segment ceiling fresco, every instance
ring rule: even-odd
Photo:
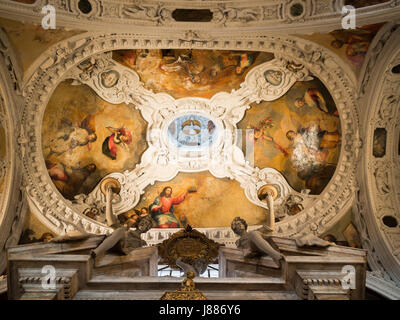
[[[270,102],[253,103],[242,121],[238,124],[238,128],[242,129],[243,139],[242,147],[248,159],[254,158],[254,165],[260,168],[271,167],[280,171],[295,190],[310,189],[312,194],[320,194],[331,178],[335,170],[339,158],[341,137],[340,122],[337,109],[330,94],[318,79],[305,82],[298,82],[280,99]],[[246,129],[252,129],[255,133],[250,132],[246,133]]]
[[[176,98],[188,97],[189,96],[195,97],[210,98],[215,94],[222,91],[229,92],[239,88],[249,70],[258,65],[273,59],[273,54],[264,52],[204,50],[177,50],[173,49],[157,50],[129,50],[115,51],[113,56],[115,60],[137,72],[147,89],[153,90],[155,93],[164,92],[169,94]]]
[[[342,58],[351,68],[356,74],[358,74],[365,59],[369,47],[375,35],[384,24],[373,24],[354,29],[344,30],[343,29],[334,31],[327,34],[320,34],[316,33],[311,35],[297,35],[300,37],[313,41],[326,47],[332,50]]]
[[[82,32],[83,31],[59,29],[52,29],[46,30],[42,28],[42,26],[5,19],[1,18],[0,21],[0,26],[5,29],[15,50],[18,54],[19,61],[22,71],[26,71],[31,64],[48,48],[62,40],[69,38]]]
[[[245,196],[244,191],[239,182],[226,178],[220,179],[216,178],[207,171],[195,173],[180,173],[174,178],[167,182],[157,182],[153,185],[146,188],[144,193],[135,209],[139,212],[143,207],[148,210],[156,222],[156,226],[158,227],[175,223],[174,227],[182,227],[189,223],[192,227],[229,227],[232,221],[236,216],[240,216],[246,220],[250,225],[266,222],[267,210],[257,206],[250,202]],[[136,212],[133,210],[126,213],[128,217]],[[173,213],[167,217],[167,214],[159,214],[164,211]],[[165,188],[171,187],[172,194]],[[169,207],[172,203],[172,209]],[[158,209],[161,204],[162,208]]]
[[[116,171],[132,170],[140,161],[140,156],[147,147],[145,136],[147,124],[141,116],[139,111],[125,104],[114,105],[107,102],[98,97],[92,89],[84,85],[72,85],[70,81],[64,81],[57,87],[48,104],[45,112],[42,127],[42,144],[43,154],[50,177],[58,189],[66,198],[71,199],[77,194],[90,192],[99,181],[107,174]]]
[[[72,200],[78,195],[91,193],[102,179],[110,173],[132,171],[141,160],[141,156],[148,146],[146,139],[147,123],[133,105],[113,104],[102,99],[93,89],[74,80],[65,80],[56,88],[46,108],[42,125],[42,150],[48,172],[53,183],[65,198]],[[312,195],[320,194],[333,176],[339,159],[341,140],[340,120],[334,101],[322,82],[315,78],[310,81],[297,82],[280,98],[271,102],[252,103],[237,127],[243,131],[243,150],[246,155],[254,158],[254,166],[261,169],[273,168],[279,171],[297,192],[308,189]],[[216,178],[207,171],[192,173],[180,173],[169,182],[157,182],[146,187],[135,208],[125,208],[121,216],[126,218],[140,211],[152,214],[157,227],[179,227],[189,223],[194,227],[228,227],[234,217],[241,216],[251,225],[265,222],[267,210],[249,201],[240,183],[235,180]],[[161,50],[131,50],[113,52],[113,60],[126,59],[131,54],[137,71],[147,87],[157,88],[156,92],[166,92],[175,97],[192,96],[212,97],[216,92],[236,90],[250,68],[273,58],[272,54],[234,51],[176,50],[165,52]],[[196,114],[185,114],[171,120],[167,126],[167,138],[172,145],[185,150],[200,151],[213,145],[221,133],[212,119]],[[101,73],[100,86],[112,90],[121,77],[113,68]],[[282,73],[268,69],[263,74],[267,82],[278,87],[282,79]],[[193,83],[189,65],[200,65],[200,83]],[[211,73],[222,61],[234,61],[238,63],[219,70],[212,79]],[[240,61],[245,56],[252,61],[242,69]],[[178,68],[167,71],[161,68],[166,64],[174,64]],[[93,66],[84,62],[77,67],[83,71]],[[189,81],[191,86],[177,85],[182,81]]]

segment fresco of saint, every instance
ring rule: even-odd
[[[94,116],[90,114],[88,116],[75,126],[73,124],[69,119],[63,118],[60,122],[58,126],[58,133],[54,138],[50,139],[48,144],[44,146],[44,149],[47,157],[53,154],[60,155],[68,151],[69,151],[70,155],[74,149],[78,147],[85,146],[90,150],[91,148],[91,144],[97,140],[97,136],[95,132],[94,121]]]
[[[335,39],[331,42],[331,46],[336,49],[345,48],[346,57],[350,60],[352,64],[358,67],[361,67],[370,44],[376,34],[382,25],[383,24],[375,24],[361,27],[354,30],[337,30],[330,33]]]
[[[181,196],[176,197],[172,197],[172,188],[167,185],[160,194],[149,207],[151,214],[157,225],[155,226],[158,228],[178,228],[181,224],[174,214],[174,205],[177,205],[184,201],[189,191],[190,190],[186,190]]]

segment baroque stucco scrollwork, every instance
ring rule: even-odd
[[[275,205],[280,205],[291,193],[295,193],[280,173],[273,169],[267,168],[260,170],[247,164],[240,148],[234,144],[237,122],[242,119],[251,102],[264,100],[271,101],[281,97],[297,81],[304,81],[313,79],[303,65],[294,70],[291,63],[281,58],[265,63],[249,72],[241,88],[231,93],[218,93],[210,99],[192,98],[183,98],[176,100],[168,94],[161,93],[155,94],[145,88],[134,71],[111,60],[111,54],[107,53],[91,58],[93,67],[89,73],[78,68],[73,68],[68,76],[92,87],[100,97],[111,103],[135,103],[135,107],[141,110],[143,117],[148,123],[148,142],[150,146],[142,157],[142,161],[133,171],[121,173],[113,173],[109,176],[118,179],[122,187],[118,200],[114,204],[114,210],[116,214],[123,213],[136,205],[146,186],[157,181],[170,181],[179,171],[194,172],[208,170],[215,176],[219,178],[228,177],[240,182],[248,199],[255,204],[268,209],[266,203],[258,200],[257,191],[266,184],[275,184],[281,193]],[[196,151],[191,152],[179,150],[169,142],[167,133],[168,125],[175,119],[181,116],[193,114],[207,117],[217,126],[216,130],[219,134],[217,139],[212,146],[200,153]],[[120,76],[117,84],[111,88],[104,87],[101,75],[116,71]],[[103,197],[98,185],[90,195],[83,202],[87,204],[101,201]],[[265,72],[274,72],[280,85],[269,83],[264,76]],[[85,197],[83,195],[78,197],[80,204]]]
[[[10,1],[0,1],[0,13],[6,18],[40,23],[42,17],[41,10],[45,5],[50,4],[54,6],[57,12],[57,23],[59,27],[73,28],[85,30],[108,32],[108,24],[112,23],[114,31],[123,32],[133,25],[138,33],[147,28],[168,27],[171,36],[175,30],[195,29],[212,30],[216,28],[235,29],[240,28],[243,33],[247,28],[250,33],[261,35],[268,31],[276,32],[284,30],[292,33],[301,32],[306,33],[315,31],[317,25],[319,31],[328,32],[341,27],[342,8],[345,4],[345,0],[272,0],[268,1],[258,0],[249,2],[244,0],[230,2],[222,1],[203,1],[181,0],[170,1],[162,0],[144,0],[131,3],[123,0],[87,0],[85,8],[79,7],[79,1],[71,0],[38,0],[32,5]],[[400,9],[398,0],[389,0],[373,7],[361,8],[357,10],[357,20],[362,24],[391,20],[398,15]],[[185,20],[173,14],[178,10],[206,10],[206,22]],[[377,12],[379,13],[375,18],[372,14]]]
[[[0,158],[0,176],[3,186],[0,195],[0,275],[6,267],[5,250],[9,247],[17,244],[21,233],[27,208],[25,196],[25,189],[22,185],[22,177],[21,162],[17,150],[17,136],[13,133],[17,132],[20,125],[20,80],[21,76],[11,44],[5,32],[0,29],[0,125],[3,129],[5,133],[4,143],[1,147],[5,151]]]
[[[90,219],[74,209],[74,205],[63,198],[52,183],[48,175],[41,152],[40,125],[47,102],[58,83],[69,76],[76,65],[87,59],[111,50],[124,49],[165,47],[170,48],[198,48],[251,50],[268,51],[276,54],[276,67],[282,68],[282,62],[292,61],[320,79],[332,94],[340,114],[343,134],[343,142],[340,160],[335,174],[325,191],[300,213],[277,224],[277,233],[283,235],[293,235],[299,232],[310,232],[316,234],[321,234],[342,216],[340,215],[350,207],[354,198],[355,164],[359,155],[360,143],[358,129],[358,113],[354,106],[354,92],[355,86],[346,70],[342,69],[340,60],[326,49],[308,41],[290,37],[256,37],[252,38],[235,35],[224,36],[212,35],[212,40],[200,40],[189,42],[180,40],[186,35],[177,34],[173,37],[137,34],[102,34],[89,33],[68,39],[49,49],[46,53],[47,58],[37,62],[38,68],[30,75],[24,88],[25,102],[23,121],[23,135],[21,152],[24,160],[25,172],[27,179],[27,192],[31,208],[46,225],[56,233],[63,233],[70,229],[81,228],[93,233],[106,233],[110,231],[106,226]],[[165,108],[157,110],[149,123],[158,125],[162,122],[157,118],[168,118],[170,111],[180,110],[180,100],[173,100],[165,94],[148,96],[144,94],[147,100],[141,101],[131,100],[139,103],[140,108],[151,110],[152,99],[162,99]],[[121,184],[125,183],[123,179],[134,179],[136,186],[135,190],[141,190],[140,184],[148,184],[150,178],[143,176],[144,168],[139,166],[133,173],[115,173]],[[271,168],[243,176],[255,178],[257,188],[249,190],[246,194],[249,199],[254,199],[256,190],[275,174]],[[203,107],[213,101],[198,99],[184,105],[206,112],[217,122],[220,116],[210,114],[209,108]],[[240,110],[235,114],[219,121],[232,127],[241,117],[245,110]],[[146,163],[146,158],[152,155],[150,147],[142,159],[142,163]],[[122,101],[129,102],[131,95],[126,91]],[[252,91],[244,85],[237,92]],[[137,90],[145,93],[140,83],[136,82]],[[233,176],[237,172],[235,168],[230,175],[225,173],[220,176]],[[256,170],[245,166],[238,166],[245,170]],[[246,105],[239,94],[241,105]],[[136,199],[139,195],[134,193],[131,198]],[[155,143],[165,143],[158,138]],[[273,181],[280,181],[276,175]],[[213,98],[218,102],[218,94]],[[185,170],[194,170],[188,166]],[[132,75],[130,82],[136,78]],[[219,173],[213,172],[217,177]]]
[[[388,24],[375,42],[381,50],[373,50],[368,58],[365,76],[361,80],[360,88],[362,96],[359,103],[367,108],[364,117],[364,125],[363,131],[366,138],[362,164],[359,169],[359,183],[360,187],[359,198],[356,204],[355,210],[363,242],[363,247],[369,250],[368,260],[372,270],[382,278],[400,284],[400,218],[398,210],[400,203],[400,193],[399,176],[400,166],[398,149],[400,129],[400,75],[394,71],[394,67],[400,65],[400,31],[398,22]],[[379,143],[373,139],[378,128],[385,128],[385,139]],[[383,142],[385,153],[374,155],[373,149],[379,147]]]

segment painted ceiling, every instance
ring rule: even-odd
[[[243,132],[242,145],[243,151],[247,150],[247,157],[249,161],[254,156],[254,165],[260,168],[271,167],[276,169],[282,173],[293,188],[298,191],[305,189],[311,190],[311,194],[320,194],[328,183],[334,172],[339,158],[341,141],[340,122],[338,112],[331,96],[319,79],[306,82],[298,82],[280,99],[270,102],[253,103],[238,127]],[[246,130],[255,130],[246,136]]]
[[[53,29],[45,30],[39,25],[35,25],[30,23],[26,23],[0,18],[0,26],[5,29],[16,52],[19,59],[19,64],[23,72],[26,72],[28,69],[43,52],[58,42],[78,34],[82,33],[82,31],[61,29]]]
[[[146,138],[147,124],[135,106],[123,104],[114,105],[103,100],[90,88],[84,85],[75,85],[68,80],[59,84],[48,104],[43,118],[42,135],[43,156],[51,180],[64,197],[71,200],[77,195],[90,193],[104,176],[110,173],[131,170],[140,162],[141,156],[147,147]],[[270,102],[253,103],[238,126],[243,131],[242,150],[249,146],[254,153],[248,158],[259,168],[271,167],[281,172],[292,188],[298,191],[309,189],[312,194],[319,195],[332,178],[340,156],[341,140],[340,122],[335,105],[329,93],[321,82],[316,78],[310,81],[296,83],[281,99]],[[210,98],[220,92],[229,92],[239,89],[247,74],[254,68],[275,58],[272,53],[251,51],[158,49],[154,50],[115,50],[112,55],[114,61],[134,70],[139,76],[145,87],[156,93],[167,93],[177,99],[187,97]],[[45,31],[39,26],[4,19],[0,19],[0,24],[7,32],[19,58],[23,71],[26,72],[36,59],[55,43],[80,33],[82,31],[61,29]],[[354,73],[358,74],[371,41],[382,25],[371,25],[348,31],[334,31],[327,34],[296,35],[322,45],[337,54]],[[193,196],[187,199],[196,202],[196,208],[208,208],[217,205],[222,198],[218,192],[213,196]],[[212,217],[202,218],[196,214],[187,214],[188,221],[199,226],[211,226]],[[146,189],[149,194],[147,200],[141,200],[136,209],[148,205],[149,199],[159,192],[161,187],[156,185],[154,190]],[[253,218],[248,217],[249,221],[259,224],[261,217],[258,212]],[[243,207],[246,198],[237,196],[238,207]],[[220,225],[227,226],[228,220],[213,219]],[[195,179],[208,180],[200,174],[192,174]],[[190,204],[182,202],[177,213],[184,208]],[[176,186],[170,181],[174,190],[180,191],[179,181]],[[253,136],[246,136],[246,130],[253,130]],[[226,181],[233,189],[235,182]],[[222,209],[218,210],[215,217],[221,214]]]
[[[65,198],[72,200],[78,195],[90,193],[104,176],[113,172],[121,172],[134,169],[147,147],[146,136],[147,124],[135,106],[122,103],[117,105],[104,101],[88,86],[68,80],[58,85],[45,110],[42,127],[42,148],[47,170],[53,183]],[[242,133],[242,148],[249,160],[253,159],[253,165],[261,169],[269,167],[278,170],[295,190],[309,189],[311,194],[320,194],[329,182],[335,171],[339,156],[341,143],[341,134],[339,116],[333,100],[326,88],[318,79],[295,83],[285,95],[272,102],[263,101],[251,105],[238,125]],[[208,98],[221,91],[230,92],[239,88],[247,73],[256,66],[274,58],[270,53],[234,51],[178,50],[130,50],[112,52],[114,60],[135,70],[146,87],[156,93],[161,92],[167,93],[176,98],[197,97]],[[259,224],[266,220],[266,210],[249,202],[238,182],[227,179],[217,179],[207,172],[181,173],[170,181],[148,186],[136,207],[125,215],[129,215],[138,210],[150,207],[166,186],[172,187],[174,197],[178,197],[175,215],[179,226],[188,223],[196,227],[227,227],[235,216],[241,215],[251,224]],[[210,143],[215,139],[215,124],[207,118],[195,118],[177,118],[169,127],[170,137],[178,147],[187,147],[189,142],[174,134],[181,128],[187,139],[199,130],[206,130],[208,139],[195,147]],[[118,81],[118,76],[110,73],[102,80],[104,85]],[[265,78],[272,84],[279,80],[279,75],[266,72]],[[189,188],[197,190],[183,199],[178,196]],[[85,62],[78,67],[86,68]]]
[[[273,54],[269,53],[261,52],[223,51],[197,50],[176,50],[172,49],[160,50],[149,50],[124,50],[114,52],[114,59],[122,64],[131,68],[139,74],[141,81],[145,83],[146,88],[150,89],[156,93],[163,92],[170,94],[176,99],[190,96],[195,97],[210,98],[215,94],[222,91],[227,92],[238,89],[245,78],[249,70],[258,65],[273,59]]]
[[[84,85],[72,85],[70,81],[65,81],[58,86],[49,102],[43,119],[42,132],[42,142],[43,154],[48,172],[53,182],[65,198],[72,199],[78,194],[90,192],[101,179],[110,172],[131,170],[139,163],[141,155],[147,147],[145,135],[147,125],[141,116],[139,111],[125,104],[115,105],[108,103],[97,96],[92,89]],[[122,136],[121,142],[111,145],[113,140]]]

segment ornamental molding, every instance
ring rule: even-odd
[[[386,298],[392,300],[400,300],[400,287],[395,283],[389,279],[385,279],[380,272],[375,272],[367,271],[366,282],[366,287],[374,291],[379,293]]]
[[[3,179],[3,189],[0,195],[0,274],[5,270],[6,266],[5,250],[9,247],[17,244],[21,234],[27,207],[25,196],[25,188],[22,187],[22,176],[21,161],[17,149],[17,139],[16,134],[20,126],[19,113],[20,101],[20,73],[9,39],[4,31],[0,29],[0,123],[5,132],[5,153],[4,157],[0,158],[0,179]]]
[[[175,37],[134,34],[109,34],[87,33],[62,41],[48,50],[45,57],[35,62],[36,68],[29,76],[23,90],[25,101],[21,132],[19,142],[27,184],[27,192],[31,209],[47,227],[59,235],[71,229],[82,229],[92,233],[107,233],[111,231],[105,224],[90,219],[77,210],[77,205],[63,198],[48,176],[42,154],[41,141],[41,123],[45,108],[52,93],[59,83],[73,74],[76,66],[85,60],[112,50],[142,48],[184,48],[226,50],[255,50],[275,53],[276,63],[284,61],[280,58],[302,65],[305,70],[319,78],[331,93],[340,115],[342,134],[342,150],[336,171],[330,182],[321,195],[313,197],[313,201],[300,213],[277,224],[276,234],[288,236],[303,232],[310,232],[320,235],[339,219],[352,205],[355,192],[355,165],[359,157],[361,145],[358,128],[358,115],[355,105],[355,83],[351,81],[352,77],[341,65],[341,60],[324,48],[309,41],[290,37],[280,37],[266,36],[261,39],[248,37],[244,40],[235,40],[225,37],[192,42],[181,41],[179,33]],[[256,178],[257,187],[264,184],[273,174],[275,183],[280,175],[272,169],[258,171],[256,175],[244,175]],[[173,101],[165,94],[153,95],[148,99],[161,98],[168,102],[167,107],[173,109],[179,105],[179,100]],[[148,177],[142,182],[140,166],[135,172],[135,182],[139,187],[133,190],[133,196],[137,197],[136,190],[141,189],[139,183],[148,183]],[[218,94],[209,101],[190,100],[202,110],[206,110],[202,106],[217,98]],[[128,173],[115,173],[115,177],[121,181],[133,177]],[[241,118],[240,114],[230,122],[225,120],[226,125],[232,126]],[[250,198],[255,197],[254,187],[245,194]],[[152,156],[151,147],[142,158]],[[160,108],[157,113],[157,117],[164,117]],[[144,89],[137,82],[139,92]],[[161,123],[156,118],[152,123]],[[246,85],[237,91],[245,90]],[[312,196],[301,195],[306,199]],[[281,181],[283,187],[287,181]],[[167,158],[159,159],[162,163]],[[240,168],[248,169],[242,164]],[[218,118],[213,116],[217,123]],[[234,169],[236,176],[238,171]]]
[[[281,194],[274,204],[278,206],[292,194],[297,194],[278,171],[271,168],[257,169],[248,164],[240,147],[236,146],[235,141],[240,133],[235,126],[244,116],[246,110],[251,102],[273,101],[285,94],[296,81],[307,81],[313,79],[303,65],[297,65],[297,69],[293,69],[293,63],[282,58],[277,58],[254,68],[248,73],[240,88],[229,93],[222,92],[216,94],[210,99],[188,97],[177,100],[165,93],[155,93],[145,88],[138,75],[132,70],[112,60],[110,53],[106,53],[91,57],[87,70],[82,70],[79,66],[72,69],[67,77],[91,87],[103,99],[114,104],[124,103],[128,104],[133,103],[148,123],[147,138],[148,148],[142,156],[141,161],[134,170],[121,173],[113,173],[105,177],[116,178],[122,187],[118,198],[114,203],[113,208],[116,215],[125,212],[133,208],[140,200],[145,188],[156,181],[169,181],[180,172],[198,172],[207,170],[217,178],[229,177],[238,181],[244,189],[246,197],[253,203],[267,209],[267,204],[259,200],[257,193],[264,185],[274,184]],[[213,122],[218,136],[211,146],[201,151],[181,149],[171,143],[168,133],[169,125],[177,118],[194,115],[203,117]],[[79,203],[104,203],[104,196],[101,191],[99,183],[87,198],[83,195],[78,195]],[[103,83],[103,75],[118,75],[118,82],[110,88]]]
[[[366,95],[359,101],[360,105],[367,106],[363,130],[365,138],[365,147],[359,171],[360,198],[361,208],[356,208],[355,212],[359,217],[364,230],[370,240],[366,248],[369,252],[369,262],[373,270],[388,274],[393,281],[400,284],[400,216],[398,210],[400,203],[400,165],[398,148],[400,129],[400,75],[393,72],[393,67],[400,64],[400,30],[397,25],[390,26],[391,32],[380,54],[375,60],[374,70],[370,75],[365,86]],[[379,141],[378,135],[382,135],[383,139]],[[383,37],[387,37],[384,32]]]
[[[370,45],[362,67],[360,73],[358,86],[358,90],[360,97],[366,96],[366,91],[367,85],[370,80],[371,76],[377,62],[378,62],[378,58],[383,48],[388,41],[391,36],[399,27],[399,20],[388,22],[380,29],[372,41]]]
[[[135,27],[136,32],[150,30],[155,33],[155,29],[166,27],[164,31],[171,35],[178,30],[207,30],[218,33],[222,30],[233,30],[253,33],[258,31],[260,36],[266,32],[295,33],[314,33],[316,29],[322,32],[327,32],[341,28],[342,8],[345,4],[345,0],[272,0],[268,1],[258,0],[249,2],[244,0],[230,1],[202,1],[180,0],[175,1],[159,0],[145,0],[129,3],[124,0],[92,0],[82,1],[86,6],[79,6],[79,2],[75,0],[38,0],[31,5],[9,1],[0,1],[0,17],[40,24],[44,15],[40,12],[45,5],[50,4],[55,7],[57,15],[57,26],[70,29],[108,32],[111,23],[115,32],[126,32],[127,28]],[[357,24],[362,25],[388,21],[396,18],[400,12],[400,4],[398,0],[390,0],[381,4],[357,9]],[[182,13],[187,10],[201,17],[200,21],[193,21],[193,17],[182,22]]]

